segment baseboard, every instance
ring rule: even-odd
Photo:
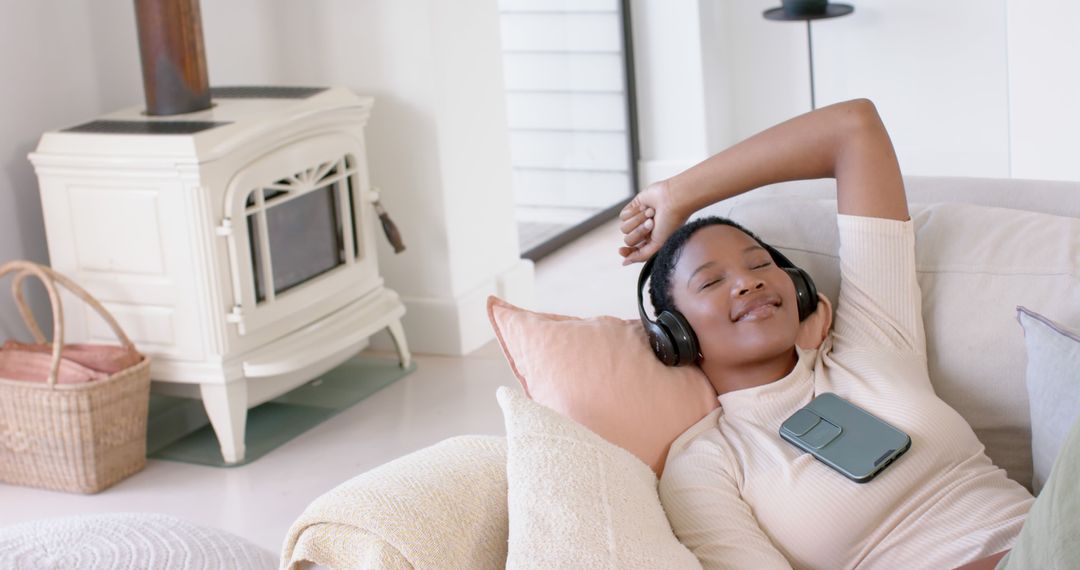
[[[453,298],[401,297],[407,311],[402,321],[410,351],[414,353],[460,356],[476,350],[495,337],[487,317],[486,305],[488,296],[496,295],[516,305],[531,306],[534,299],[533,262],[520,258],[514,265],[466,293]],[[395,350],[392,341],[387,333],[381,332],[371,338],[371,348],[378,350]]]

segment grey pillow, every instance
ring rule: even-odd
[[[1038,494],[1050,473],[1055,460],[1070,429],[1080,416],[1080,334],[1026,308],[1017,306],[1017,318],[1023,328],[1027,353],[1026,381],[1031,417],[1033,464],[1033,491]]]

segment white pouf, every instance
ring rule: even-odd
[[[24,523],[0,529],[0,568],[16,570],[115,570],[174,569],[195,570],[272,569],[277,567],[279,558],[270,552],[228,532],[201,526],[172,516],[149,513],[113,513],[109,514],[48,519]]]

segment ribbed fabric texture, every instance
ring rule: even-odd
[[[928,376],[920,294],[915,267],[915,240],[912,222],[839,215],[841,286],[832,332],[818,350],[799,350],[799,362],[790,375],[770,384],[720,395],[723,412],[715,428],[706,431],[669,462],[660,484],[661,499],[677,536],[699,557],[705,568],[952,568],[1011,547],[1033,500],[1029,492],[992,464],[967,421],[935,395]],[[868,484],[854,483],[778,437],[780,423],[823,391],[836,393],[904,431],[913,439],[910,451]]]

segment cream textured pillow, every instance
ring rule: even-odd
[[[635,456],[605,440],[579,424],[505,387],[499,387],[497,395],[506,423],[509,538],[506,568],[513,569],[591,568],[634,569],[688,569],[701,567],[694,555],[676,539],[660,503],[655,474]]]
[[[669,447],[678,436],[719,405],[714,389],[697,366],[672,368],[664,366],[652,353],[640,322],[605,316],[585,319],[527,311],[495,297],[488,297],[488,311],[490,320],[506,357],[527,395],[538,402],[574,420],[635,455],[659,474],[662,470]]]
[[[1014,321],[1016,305],[1023,305],[1075,328],[1080,327],[1080,219],[1026,211],[969,204],[911,204],[909,208],[915,226],[917,270],[922,295],[930,377],[937,394],[969,422],[995,464],[1005,469],[1011,478],[1031,488],[1030,422],[1027,390],[1024,383],[1025,346]],[[706,213],[731,216],[780,249],[815,278],[819,291],[836,301],[839,286],[838,249],[835,199],[748,199],[727,210],[711,208]]]
[[[1070,430],[1080,416],[1080,334],[1023,307],[1017,307],[1017,318],[1023,328],[1027,351],[1026,379],[1032,423],[1033,485],[1034,493],[1038,494],[1050,473],[1055,461]]]

